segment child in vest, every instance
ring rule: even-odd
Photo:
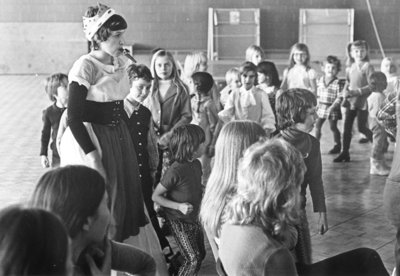
[[[68,101],[68,78],[66,74],[58,73],[48,77],[45,82],[45,90],[53,104],[44,110],[42,115],[43,125],[41,137],[41,151],[40,149],[41,163],[43,168],[56,167],[60,164],[60,157],[56,145],[56,139],[61,116],[66,108]],[[48,157],[48,148],[51,137],[50,147],[52,151],[52,156],[51,163]]]
[[[275,131],[275,118],[267,94],[263,91],[255,86],[257,71],[256,66],[250,62],[245,62],[240,68],[241,80],[242,86],[238,89],[233,91],[229,96],[224,108],[218,115],[223,122],[228,122],[232,120],[250,120],[259,123],[264,128],[268,136]]]
[[[130,132],[135,149],[139,166],[139,170],[142,188],[144,202],[146,207],[152,224],[158,237],[163,252],[168,256],[172,255],[172,250],[168,241],[161,230],[154,207],[154,203],[151,199],[155,182],[155,175],[157,170],[159,159],[156,137],[153,124],[152,116],[150,110],[141,104],[149,94],[151,86],[152,77],[150,69],[140,63],[140,65],[130,64],[127,69],[131,87],[130,92],[124,101],[125,114],[124,118]]]

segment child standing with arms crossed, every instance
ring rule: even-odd
[[[341,120],[342,116],[340,106],[343,98],[341,93],[343,86],[337,76],[338,73],[341,67],[340,60],[335,56],[328,56],[323,65],[324,76],[318,79],[317,84],[317,93],[318,101],[317,112],[318,118],[316,122],[316,129],[315,136],[319,141],[321,137],[321,129],[326,119],[328,119],[331,131],[332,131],[335,145],[329,152],[331,154],[338,154],[341,150],[341,141],[340,132],[337,126],[337,121]]]
[[[275,131],[275,117],[269,102],[268,96],[260,89],[254,86],[257,72],[256,67],[252,62],[244,62],[240,68],[241,80],[242,85],[239,89],[235,90],[230,94],[223,110],[218,113],[219,118],[224,122],[228,122],[232,120],[250,120],[259,123],[265,130],[268,136]]]
[[[343,96],[345,99],[343,104],[346,108],[344,124],[343,141],[342,153],[334,159],[334,162],[350,162],[350,157],[349,150],[352,137],[352,130],[355,117],[358,119],[358,128],[359,132],[365,135],[369,141],[372,141],[372,132],[367,126],[368,119],[367,98],[371,92],[371,88],[368,84],[368,76],[374,71],[374,67],[369,63],[368,48],[369,48],[367,42],[362,40],[358,40],[350,43],[347,47],[348,61],[347,59],[346,78],[347,82],[343,91]]]
[[[205,133],[205,141],[204,143],[205,149],[200,158],[203,169],[202,183],[205,187],[211,171],[211,159],[214,155],[215,151],[215,145],[221,125],[219,122],[218,111],[214,101],[212,100],[210,95],[214,82],[213,78],[208,72],[197,72],[192,75],[192,85],[191,89],[195,94],[191,101],[193,118],[191,123],[200,126]]]
[[[201,152],[201,145],[205,140],[205,136],[203,130],[198,126],[190,124],[178,127],[173,130],[169,143],[169,148],[171,156],[172,164],[168,169],[153,193],[152,199],[157,203],[164,207],[167,215],[167,223],[171,230],[184,259],[182,266],[179,269],[178,275],[196,275],[200,269],[201,263],[205,256],[205,251],[203,231],[198,217],[202,196],[202,189],[201,180],[202,170],[200,161],[196,159],[198,152]]]
[[[282,91],[293,88],[300,88],[309,90],[315,94],[316,92],[316,71],[310,67],[310,55],[309,50],[306,44],[300,43],[295,43],[291,48],[289,59],[289,67],[284,70],[283,75],[283,80],[281,86]]]
[[[154,78],[151,90],[149,97],[145,100],[144,104],[151,112],[158,140],[160,160],[157,172],[156,181],[160,181],[162,168],[166,168],[168,161],[163,159],[165,159],[164,152],[168,147],[168,142],[175,128],[182,125],[189,124],[192,119],[189,93],[187,88],[183,81],[179,78],[176,63],[171,53],[163,49],[161,49],[154,54],[151,61],[151,71]]]
[[[314,211],[319,213],[318,227],[318,231],[322,236],[328,229],[328,224],[323,183],[322,178],[322,165],[320,147],[319,141],[308,133],[313,129],[316,118],[316,106],[317,102],[314,94],[308,90],[295,88],[284,91],[277,99],[276,107],[279,129],[280,127],[280,137],[291,144],[302,153],[306,167],[304,179],[300,187],[300,220],[296,227],[298,231],[298,241],[295,248],[297,262],[303,264],[312,264],[312,251],[310,233],[306,210],[306,191],[308,186],[310,190]]]
[[[384,154],[387,149],[388,145],[387,136],[384,126],[379,123],[377,118],[377,114],[381,106],[385,99],[385,95],[383,93],[387,86],[387,80],[385,74],[381,72],[373,72],[369,77],[369,83],[375,88],[371,94],[368,98],[369,125],[371,128],[373,135],[373,140],[371,152],[370,169],[370,174],[377,175],[388,175],[390,171],[385,162]]]
[[[43,168],[56,167],[60,164],[60,157],[56,145],[57,135],[61,117],[67,106],[68,100],[68,92],[67,88],[68,84],[68,78],[66,74],[58,73],[48,77],[45,82],[45,90],[48,96],[53,103],[53,104],[44,110],[42,115],[43,125],[41,137],[41,151],[40,149],[41,163]],[[51,137],[50,147],[52,151],[52,155],[51,164],[48,156],[48,148]]]
[[[139,175],[141,182],[144,202],[148,212],[150,220],[153,226],[159,240],[161,248],[166,255],[172,255],[172,250],[168,241],[162,232],[158,222],[156,213],[154,209],[154,203],[151,199],[155,182],[155,176],[158,166],[159,158],[156,139],[151,112],[142,104],[149,94],[151,86],[152,76],[150,70],[144,65],[138,65],[132,64],[127,67],[128,76],[131,84],[130,92],[124,100],[124,106],[125,112],[123,117],[131,134],[139,166]]]

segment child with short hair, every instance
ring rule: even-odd
[[[226,103],[229,96],[233,90],[240,88],[241,84],[240,79],[240,73],[239,68],[235,67],[233,67],[228,70],[225,75],[226,84],[227,84],[220,92],[220,102],[222,106],[223,107],[224,107]]]
[[[384,127],[379,123],[377,118],[377,114],[381,106],[385,99],[385,95],[383,93],[387,86],[387,80],[385,74],[381,72],[373,72],[369,77],[369,83],[375,88],[368,98],[369,124],[372,131],[373,136],[373,140],[371,152],[370,163],[370,174],[377,175],[388,175],[390,170],[387,166],[385,161],[384,154],[388,146],[387,135]]]
[[[281,84],[281,90],[284,91],[287,89],[296,88],[300,88],[309,90],[315,94],[316,92],[316,80],[317,74],[315,70],[310,66],[310,55],[309,50],[306,44],[300,43],[295,43],[291,48],[289,58],[289,67],[284,70],[283,75],[283,80]]]
[[[202,170],[200,161],[196,159],[201,148],[201,144],[205,141],[205,134],[201,127],[191,124],[177,127],[172,132],[169,142],[170,157],[173,162],[164,175],[153,193],[152,199],[157,203],[163,207],[167,216],[167,223],[173,234],[184,260],[179,270],[178,275],[196,275],[200,269],[202,261],[205,256],[205,249],[203,232],[198,215],[203,192],[201,182]]]
[[[259,63],[265,59],[265,54],[263,50],[260,46],[256,45],[250,45],[246,50],[245,55],[246,61],[252,62],[253,64],[257,66]]]
[[[61,117],[67,106],[68,100],[68,76],[62,73],[57,73],[48,77],[45,82],[45,90],[49,98],[54,103],[44,110],[42,115],[43,125],[41,137],[41,150],[40,148],[41,163],[43,168],[56,167],[60,164],[60,156],[56,146],[57,134]],[[51,138],[50,148],[52,151],[52,156],[51,163],[48,157],[48,147]]]
[[[298,263],[307,264],[312,263],[312,251],[310,233],[306,211],[306,191],[308,186],[310,190],[314,211],[319,213],[318,226],[318,231],[322,236],[328,229],[328,224],[324,190],[322,176],[322,165],[320,147],[319,141],[308,133],[313,129],[316,118],[316,109],[317,101],[315,96],[311,91],[297,88],[285,91],[277,98],[276,107],[279,129],[280,127],[280,137],[294,146],[302,153],[306,167],[304,179],[300,187],[300,219],[299,223],[296,227],[298,231],[298,241],[295,248],[296,255]]]
[[[205,133],[205,140],[204,144],[205,150],[200,159],[203,169],[202,185],[205,186],[211,171],[211,159],[214,155],[215,149],[215,145],[221,125],[219,120],[217,107],[216,106],[210,95],[214,82],[213,76],[206,72],[197,72],[192,75],[192,85],[191,89],[195,95],[191,101],[193,119],[191,123],[198,125],[202,128]]]
[[[125,112],[123,116],[133,141],[139,166],[139,175],[141,182],[144,202],[147,209],[150,220],[158,237],[163,252],[167,255],[172,255],[172,250],[168,241],[164,235],[159,225],[156,212],[154,209],[154,203],[151,199],[155,182],[155,175],[157,170],[159,159],[157,147],[157,140],[154,129],[151,111],[142,104],[150,93],[152,77],[151,72],[148,67],[142,64],[138,65],[132,64],[127,67],[127,71],[131,88],[130,92],[124,100],[124,106]]]
[[[390,93],[395,90],[396,86],[399,81],[399,78],[396,73],[397,73],[397,68],[396,63],[394,58],[390,57],[386,57],[382,59],[381,66],[381,71],[385,74],[387,81],[387,87],[384,92],[385,96],[386,96]]]
[[[319,141],[321,137],[321,128],[327,118],[332,132],[334,140],[334,147],[328,152],[331,154],[335,154],[341,152],[341,135],[337,125],[338,120],[342,120],[342,116],[340,106],[343,98],[341,92],[344,85],[337,77],[337,75],[341,68],[340,60],[335,56],[328,56],[323,64],[323,68],[324,75],[317,80],[317,97],[318,101],[317,112],[318,118],[316,122],[316,127],[315,136]]]
[[[257,72],[256,67],[252,62],[244,62],[240,68],[241,80],[242,85],[239,89],[235,90],[229,95],[228,100],[223,110],[218,113],[220,119],[224,122],[228,122],[232,120],[250,120],[259,123],[264,128],[268,135],[275,131],[275,118],[267,95],[260,89],[255,86],[256,76]]]
[[[276,93],[280,86],[279,74],[274,63],[269,61],[261,61],[257,66],[257,79],[258,83],[257,88],[261,89],[267,93],[270,103],[272,109],[275,116],[276,116],[275,105]]]

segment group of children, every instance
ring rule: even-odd
[[[184,261],[179,269],[178,275],[192,275],[198,272],[205,253],[203,232],[198,216],[204,188],[211,172],[216,143],[223,124],[235,120],[249,120],[260,124],[268,137],[278,135],[296,147],[303,155],[307,169],[304,182],[301,188],[303,214],[298,228],[299,238],[296,250],[299,262],[311,263],[311,246],[305,207],[306,187],[310,187],[314,209],[321,216],[320,233],[326,232],[328,227],[322,178],[321,156],[319,142],[323,123],[328,119],[335,143],[329,154],[341,153],[333,162],[351,161],[349,151],[354,119],[358,116],[358,129],[373,143],[371,157],[371,174],[386,175],[388,171],[384,156],[387,146],[387,124],[396,130],[392,114],[387,114],[380,110],[382,105],[392,103],[398,87],[394,61],[386,57],[382,62],[382,72],[374,72],[373,66],[369,63],[368,46],[365,41],[356,41],[349,44],[348,51],[349,56],[345,81],[336,77],[341,68],[340,60],[334,56],[328,56],[324,62],[321,77],[310,65],[310,55],[306,44],[297,43],[291,48],[288,67],[283,73],[282,83],[275,63],[264,60],[264,54],[260,46],[250,46],[246,52],[246,61],[238,68],[232,68],[226,72],[226,87],[219,92],[211,74],[207,73],[207,61],[204,53],[195,53],[189,56],[182,71],[171,53],[161,48],[153,54],[150,69],[144,65],[131,64],[126,68],[130,83],[130,93],[123,102],[123,120],[130,131],[137,158],[144,202],[164,254],[170,258],[172,250],[160,227],[154,203],[160,206],[167,225],[175,238]],[[61,115],[67,106],[68,94],[68,76],[61,74],[55,74],[46,79],[46,92],[54,103],[43,112],[41,160],[43,167],[57,167],[59,163],[58,151],[55,145]],[[342,108],[345,108],[343,142],[337,124],[342,117]],[[284,98],[289,102],[276,104],[278,97],[290,90],[293,95]],[[52,162],[48,160],[47,149],[50,138],[52,128]],[[315,138],[309,134],[315,125]],[[296,108],[305,109],[303,113],[294,112]],[[64,125],[58,134],[62,136]],[[389,123],[382,125],[382,120]]]

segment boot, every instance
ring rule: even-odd
[[[342,152],[332,161],[336,163],[341,162],[348,162],[350,161],[350,157],[349,152]]]
[[[335,154],[340,153],[341,149],[341,145],[339,144],[335,144],[333,148],[329,151],[329,154]]]
[[[389,174],[389,170],[383,166],[383,162],[382,160],[378,160],[373,158],[370,158],[370,174],[373,175],[377,175],[384,176]]]

